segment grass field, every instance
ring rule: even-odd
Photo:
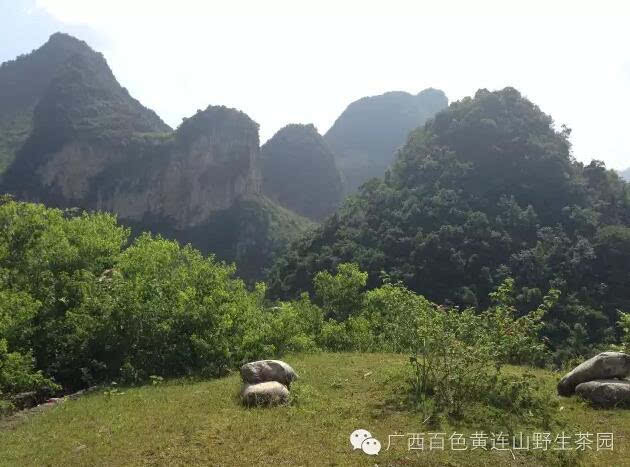
[[[227,466],[272,465],[344,466],[349,465],[382,466],[425,465],[429,466],[508,465],[528,466],[575,465],[630,466],[630,410],[595,410],[576,399],[560,398],[560,416],[567,435],[587,431],[592,434],[614,432],[613,451],[597,451],[595,446],[583,453],[575,451],[507,451],[491,450],[471,449],[470,439],[466,451],[452,451],[448,437],[454,432],[470,435],[477,430],[493,428],[488,420],[476,426],[473,416],[459,422],[443,421],[439,426],[423,424],[422,416],[397,407],[394,394],[400,372],[408,362],[404,356],[381,354],[323,354],[290,356],[284,359],[295,367],[301,378],[292,390],[296,399],[290,407],[246,409],[240,406],[236,397],[241,382],[237,374],[211,381],[170,381],[148,386],[95,392],[77,400],[70,400],[47,411],[19,419],[0,420],[0,465],[14,466],[127,465],[213,465]],[[360,450],[352,451],[349,434],[357,428],[368,429],[383,445],[378,456],[368,456]],[[428,451],[429,435],[425,435],[425,451],[408,449],[408,433],[445,432],[445,448]],[[557,375],[543,370],[530,370],[543,381],[550,398],[554,398]],[[522,426],[512,432],[531,436],[532,427]],[[389,435],[404,434],[393,438],[390,448],[386,451]],[[508,371],[525,371],[515,367]]]

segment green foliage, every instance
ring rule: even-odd
[[[312,279],[323,270],[334,271],[338,264],[355,261],[368,275],[367,288],[379,288],[382,273],[435,303],[485,310],[492,305],[490,293],[508,277],[513,277],[514,310],[517,316],[542,305],[545,292],[552,289],[562,292],[557,303],[547,313],[542,332],[549,341],[556,363],[579,354],[586,355],[614,342],[617,310],[630,308],[630,290],[627,269],[629,263],[630,187],[598,160],[586,165],[573,160],[567,129],[556,131],[550,118],[511,87],[495,92],[480,89],[475,96],[454,103],[411,134],[385,179],[366,182],[355,196],[348,198],[338,212],[295,243],[277,263],[270,274],[270,296],[288,299],[303,291],[313,291]]]
[[[97,380],[119,378],[122,369],[129,382],[144,381],[151,375],[171,375],[201,373],[208,375],[221,375],[246,356],[239,353],[240,340],[252,309],[258,308],[256,297],[247,292],[242,282],[231,277],[235,269],[214,262],[212,258],[205,259],[189,246],[181,247],[175,242],[142,234],[118,259],[113,277],[98,283],[91,292],[91,297],[72,313],[68,320],[73,329],[73,355],[82,358],[74,364],[82,373]]]
[[[323,314],[320,308],[311,303],[307,295],[303,295],[299,300],[292,302],[283,302],[274,307],[261,309],[257,312],[252,313],[242,341],[243,348],[246,354],[264,356],[280,356],[289,352],[312,352],[319,348],[314,338],[321,333],[323,322]],[[264,296],[264,289],[261,294]]]
[[[304,125],[292,124],[281,129],[261,147],[261,168],[263,180],[263,193],[286,208],[313,220],[320,220],[334,211],[342,199],[342,184],[340,175],[335,164],[335,157],[331,150],[313,125]]]
[[[162,377],[185,375],[221,375],[248,360],[284,354],[289,351],[316,351],[324,319],[322,310],[305,297],[298,301],[269,308],[264,302],[265,288],[261,283],[251,292],[241,280],[234,277],[235,267],[204,256],[189,245],[183,246],[174,241],[142,233],[128,246],[129,230],[117,224],[114,215],[99,213],[92,214],[46,208],[41,205],[17,202],[6,197],[0,205],[0,387],[5,405],[13,393],[26,390],[71,390],[97,383],[116,381],[135,383]]]
[[[22,354],[18,352],[9,352],[7,341],[0,338],[0,401],[5,394],[9,395],[27,391],[53,391],[59,389],[59,386],[50,379],[45,377],[40,370],[34,369],[34,361],[31,354]]]
[[[404,144],[410,131],[423,124],[437,112],[448,106],[448,100],[442,91],[428,88],[415,95],[404,92],[390,92],[377,96],[365,97],[350,104],[337,119],[324,138],[337,157],[337,164],[343,175],[346,193],[353,193],[364,183],[374,177],[381,177],[392,162],[396,150]]]
[[[531,361],[544,355],[544,346],[538,335],[542,325],[541,321],[546,311],[554,305],[558,298],[558,291],[551,291],[544,301],[544,305],[520,318],[514,316],[515,309],[511,305],[513,280],[507,279],[491,297],[495,303],[493,307],[477,315],[471,308],[461,311],[432,306],[424,306],[417,310],[419,317],[414,331],[415,335],[410,360],[413,369],[410,381],[411,402],[423,412],[423,417],[439,417],[440,412],[455,416],[462,416],[466,407],[474,403],[486,403],[513,414],[528,413],[544,421],[548,421],[554,409],[537,394],[536,385],[527,380],[514,379],[502,373],[502,367],[509,362]]]
[[[494,360],[504,363],[540,363],[546,360],[546,347],[540,339],[540,333],[544,326],[543,319],[558,302],[560,297],[560,291],[555,289],[550,290],[536,310],[518,317],[518,312],[515,306],[514,287],[514,280],[508,277],[490,296],[493,306],[479,315],[487,322],[486,332],[496,347],[497,355]]]
[[[366,284],[367,278],[367,274],[359,270],[358,265],[351,263],[338,265],[336,275],[332,275],[327,271],[321,271],[315,277],[314,282],[315,292],[317,297],[321,302],[327,317],[342,321],[348,318],[352,313],[361,308],[362,296],[362,291]]]
[[[630,313],[626,313],[620,312],[619,320],[618,324],[621,329],[622,333],[621,343],[622,349],[625,353],[630,353]]]
[[[312,224],[307,220],[286,209],[282,208],[265,197],[254,197],[236,201],[231,208],[214,212],[205,222],[197,226],[180,230],[173,227],[172,223],[161,219],[150,220],[147,218],[142,222],[131,224],[134,232],[150,231],[159,232],[166,237],[174,239],[183,244],[190,243],[203,252],[214,254],[219,260],[236,263],[238,275],[250,284],[265,277],[275,258],[282,256],[290,243],[311,228]]]
[[[318,306],[304,293],[299,300],[268,305],[265,301],[266,287],[260,283],[250,292],[242,281],[233,277],[236,269],[177,242],[143,233],[127,246],[128,230],[117,225],[114,217],[106,214],[75,214],[37,205],[6,200],[0,207],[0,336],[2,355],[0,390],[9,395],[23,389],[56,388],[55,381],[67,390],[106,381],[142,382],[162,377],[185,375],[219,376],[250,359],[279,357],[288,352],[327,350],[418,352],[420,344],[434,360],[447,351],[448,370],[455,373],[483,361],[483,368],[523,356],[523,347],[540,352],[540,345],[534,338],[544,311],[514,318],[512,281],[508,280],[493,296],[496,305],[482,314],[438,307],[400,284],[386,283],[380,288],[364,292],[367,276],[355,263],[340,264],[335,275],[324,270],[314,278]],[[460,392],[469,393],[473,386],[462,382],[455,393],[443,388],[450,398],[459,400]],[[554,296],[545,300],[545,310],[553,305]]]
[[[17,115],[3,121],[0,117],[0,174],[2,174],[13,161],[18,150],[26,140],[32,129],[32,115],[27,112]]]

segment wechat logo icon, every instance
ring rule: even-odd
[[[381,445],[379,441],[372,436],[370,432],[364,429],[357,429],[351,433],[350,438],[350,442],[354,450],[361,449],[365,454],[372,455],[378,455],[381,449]]]

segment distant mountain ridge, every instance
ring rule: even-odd
[[[410,131],[422,125],[439,111],[447,107],[449,101],[443,91],[432,88],[428,88],[415,95],[400,91],[390,92],[376,96],[365,97],[351,103],[337,119],[325,135],[324,138],[337,157],[337,164],[343,175],[346,193],[352,193],[362,184],[371,178],[382,176],[394,160],[396,150],[405,143]]]
[[[0,141],[0,171],[9,166],[15,157],[18,150],[25,141],[33,127],[34,121],[38,120],[38,132],[46,131],[53,138],[70,130],[69,125],[83,123],[100,116],[110,117],[109,125],[127,124],[135,131],[168,131],[172,130],[154,112],[146,108],[128,94],[127,90],[119,85],[101,54],[90,49],[86,43],[66,34],[55,32],[43,46],[29,54],[0,65],[0,134],[4,135]],[[98,107],[99,102],[110,102],[113,108]],[[123,123],[122,115],[128,117]]]
[[[25,200],[41,202],[53,206],[113,211],[124,222],[138,229],[164,233],[181,240],[192,241],[194,245],[223,259],[237,262],[247,277],[259,277],[277,251],[308,225],[306,221],[267,200],[262,193],[259,159],[260,154],[258,125],[243,112],[221,106],[211,106],[186,120],[174,131],[151,110],[141,105],[116,80],[103,56],[81,41],[63,34],[55,34],[41,49],[0,66],[0,104],[5,132],[0,134],[0,144],[7,167],[3,175],[2,190]],[[30,73],[37,73],[38,77],[31,79]]]
[[[335,155],[313,125],[290,124],[278,131],[261,149],[261,154],[263,181],[263,192],[273,200],[291,210],[314,220],[320,220],[334,211],[342,199],[342,181],[335,162]]]
[[[630,167],[625,170],[620,172],[621,177],[627,181],[630,182]]]

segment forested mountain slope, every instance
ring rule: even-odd
[[[341,178],[336,166],[334,155],[322,137],[313,125],[292,124],[281,129],[261,147],[261,167],[263,179],[263,193],[288,209],[314,220],[320,220],[334,211],[341,201],[342,195],[342,187]]]
[[[340,210],[309,236],[296,243],[286,256],[277,263],[272,276],[272,292],[277,296],[291,296],[308,289],[314,274],[322,268],[333,270],[340,262],[355,261],[369,273],[369,286],[380,284],[384,272],[389,281],[401,281],[434,301],[470,306],[486,306],[488,293],[509,275],[516,280],[520,308],[538,303],[552,286],[562,291],[562,299],[547,323],[546,333],[557,346],[572,345],[572,351],[611,338],[619,310],[630,310],[630,279],[626,271],[630,260],[630,186],[598,160],[584,166],[572,157],[568,129],[555,131],[551,118],[511,87],[495,92],[480,89],[475,96],[454,103],[412,134],[386,178],[366,184],[357,195],[348,199]]]
[[[395,151],[404,144],[410,131],[423,124],[436,113],[447,106],[448,100],[442,91],[428,88],[415,95],[404,92],[389,92],[381,95],[362,98],[350,104],[338,118],[324,137],[337,158],[337,164],[343,174],[346,193],[352,193],[363,183],[371,178],[383,176],[386,169],[393,161]]]

